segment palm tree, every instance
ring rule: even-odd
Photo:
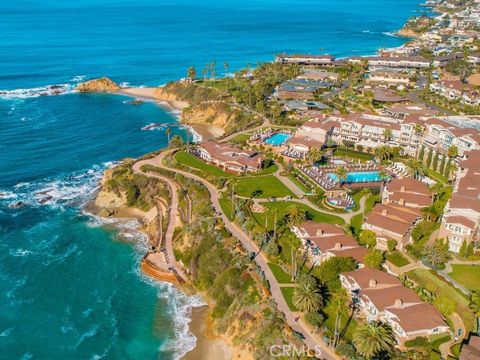
[[[386,143],[388,143],[391,139],[393,135],[393,134],[392,130],[388,129],[386,129],[383,131],[383,135],[385,139]]]
[[[336,310],[335,325],[334,332],[333,347],[335,348],[340,336],[340,330],[342,317],[348,317],[348,313],[346,310],[348,309],[346,305],[349,300],[348,294],[342,289],[332,294],[332,298],[331,302]]]
[[[423,163],[417,159],[412,159],[408,160],[407,166],[409,169],[414,178],[417,179],[425,175],[425,167]]]
[[[443,183],[437,182],[430,188],[430,190],[433,194],[433,202],[435,202],[439,196],[441,194],[444,192],[444,188],[442,184]]]
[[[347,180],[348,174],[347,170],[342,166],[341,166],[336,169],[335,174],[336,175],[338,180],[340,184],[342,184]]]
[[[307,220],[307,215],[305,210],[294,204],[294,205],[289,206],[284,216],[286,222],[288,226],[294,226],[299,225],[303,223]]]
[[[375,148],[375,154],[377,158],[381,161],[389,160],[392,157],[393,153],[392,149],[387,145],[382,145],[382,146]]]
[[[293,298],[293,303],[295,307],[299,310],[303,312],[316,312],[320,309],[323,304],[323,298],[320,290],[317,285],[310,282],[300,282],[299,286],[295,288]]]
[[[417,124],[414,127],[414,133],[417,137],[423,133],[424,129],[421,125]]]
[[[189,80],[189,81],[193,81],[196,77],[196,71],[195,67],[191,66],[192,67],[189,67],[187,72],[187,76]]]
[[[315,163],[321,160],[322,158],[322,154],[319,148],[315,147],[312,147],[309,152],[307,159],[312,163]]]
[[[448,148],[447,153],[447,155],[452,159],[458,156],[458,147],[454,145],[452,145]]]
[[[165,134],[166,134],[168,139],[168,143],[170,143],[170,136],[172,131],[170,127],[169,127],[165,130]]]
[[[391,352],[395,343],[395,338],[391,327],[388,324],[378,321],[373,322],[358,326],[353,335],[353,343],[358,353],[367,358],[371,358],[386,352]]]

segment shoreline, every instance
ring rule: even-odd
[[[191,315],[191,320],[189,324],[189,330],[196,338],[195,347],[186,353],[180,358],[183,360],[222,359],[233,359],[233,349],[226,341],[220,337],[210,335],[209,324],[210,323],[208,319],[210,308],[207,304],[203,306],[192,308]]]
[[[186,102],[162,99],[154,95],[157,88],[153,87],[129,87],[127,88],[123,88],[112,93],[140,100],[154,102],[171,113],[177,120],[179,124],[184,125],[191,134],[193,138],[193,142],[200,142],[209,140],[223,136],[223,130],[215,126],[207,124],[198,124],[192,123],[186,124],[182,123],[181,114],[184,109],[189,106]]]

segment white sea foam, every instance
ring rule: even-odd
[[[399,36],[397,33],[393,32],[382,32],[383,35],[386,35],[392,37],[399,37]]]
[[[14,185],[13,190],[0,190],[0,205],[8,206],[13,199],[29,206],[49,206],[53,207],[74,206],[79,206],[84,205],[86,201],[90,200],[94,192],[98,189],[101,178],[105,169],[112,167],[115,163],[111,162],[107,162],[100,165],[96,165],[89,169],[53,178],[48,178],[33,182],[25,182]]]
[[[78,82],[77,83],[82,81],[87,77],[84,75],[76,75],[78,76],[74,76],[70,81],[74,82]]]
[[[63,95],[75,92],[75,84],[67,83],[64,84],[48,85],[44,86],[29,88],[24,88],[12,90],[0,90],[0,98],[7,99],[20,99],[33,98],[43,96]]]
[[[9,336],[11,332],[14,328],[12,327],[10,328],[8,328],[3,331],[0,333],[0,337],[5,337]]]
[[[159,290],[159,297],[165,299],[169,302],[169,311],[174,321],[175,338],[163,344],[160,350],[165,351],[173,351],[175,360],[182,358],[185,354],[193,349],[196,345],[197,337],[190,331],[190,327],[192,308],[199,307],[206,305],[200,296],[188,296],[179,291],[173,284],[152,282]]]
[[[141,128],[142,131],[148,131],[159,130],[163,129],[169,125],[170,124],[158,123],[150,123]]]
[[[186,130],[190,132],[192,135],[192,142],[196,143],[201,142],[203,138],[202,137],[198,132],[196,132],[194,128],[188,125],[186,126]]]

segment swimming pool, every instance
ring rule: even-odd
[[[348,183],[369,182],[374,182],[381,181],[380,172],[378,171],[373,171],[371,172],[351,172],[347,174],[347,178],[345,182]],[[329,173],[328,176],[331,180],[338,181],[338,176],[334,173]]]
[[[279,146],[281,145],[289,139],[290,139],[292,135],[291,134],[283,133],[275,133],[275,134],[265,139],[265,143],[269,145],[275,146]]]

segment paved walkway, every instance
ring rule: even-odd
[[[451,322],[452,321],[454,329],[454,334],[452,334],[452,339],[449,341],[440,345],[439,349],[442,355],[442,359],[446,359],[450,356],[455,358],[455,356],[451,353],[450,348],[454,345],[461,342],[466,335],[466,329],[464,324],[461,318],[457,313],[453,313],[450,317]],[[455,335],[458,335],[458,330],[461,330],[461,335],[455,341]]]
[[[169,209],[169,221],[167,229],[165,233],[165,256],[160,256],[160,253],[148,253],[146,259],[155,264],[159,265],[160,268],[166,265],[167,268],[173,268],[178,275],[186,281],[188,278],[185,274],[182,267],[176,260],[173,248],[173,237],[175,228],[178,223],[179,215],[178,207],[179,202],[178,195],[178,186],[174,181],[167,177],[162,176],[158,174],[150,172],[146,173],[141,170],[142,165],[149,164],[149,160],[144,160],[137,162],[132,166],[132,169],[135,173],[139,173],[147,176],[156,178],[164,182],[168,185],[170,194],[171,202]],[[163,263],[165,257],[166,264]]]
[[[282,294],[281,289],[271,270],[267,264],[267,260],[265,256],[254,242],[246,235],[244,231],[231,221],[228,218],[222,209],[219,200],[220,195],[217,189],[210,183],[204,179],[191,173],[176,169],[164,166],[162,162],[164,158],[176,150],[168,150],[151,159],[141,161],[137,169],[143,164],[147,164],[180,174],[186,177],[202,183],[208,190],[210,194],[210,199],[215,211],[217,212],[228,230],[237,238],[238,238],[246,250],[250,253],[256,253],[254,260],[261,269],[270,285],[270,291],[275,302],[280,310],[285,316],[287,324],[295,331],[303,334],[305,343],[312,349],[320,348],[322,352],[322,359],[341,359],[331,348],[329,348],[317,334],[311,333],[311,329],[302,321],[295,321],[298,315],[290,310]],[[158,175],[150,173],[146,173],[147,176],[153,176],[157,177]]]

